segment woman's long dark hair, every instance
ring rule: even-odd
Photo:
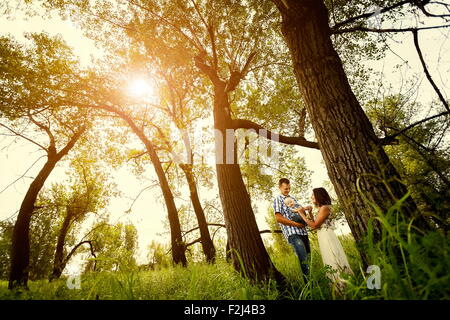
[[[331,199],[327,191],[322,187],[318,188],[314,188],[313,191],[314,196],[316,201],[317,202],[319,207],[323,206],[324,205],[331,205]]]

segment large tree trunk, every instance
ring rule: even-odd
[[[30,221],[32,216],[36,199],[46,180],[54,168],[58,160],[56,157],[49,157],[47,161],[35,179],[31,184],[25,196],[20,208],[14,228],[12,237],[11,256],[11,266],[8,289],[12,289],[18,287],[22,287],[27,288],[29,269],[30,241],[29,236]]]
[[[64,261],[64,249],[65,241],[69,228],[72,218],[69,207],[68,211],[63,221],[63,223],[59,232],[58,237],[55,253],[52,273],[49,279],[51,281],[60,277],[65,266]]]
[[[272,263],[261,238],[251,204],[251,200],[244,183],[239,165],[237,162],[237,151],[235,147],[231,159],[227,160],[226,153],[227,140],[226,129],[232,128],[232,121],[229,113],[230,107],[228,97],[224,86],[216,85],[214,97],[214,123],[216,131],[221,134],[216,136],[216,152],[218,156],[216,164],[217,177],[220,196],[224,212],[224,216],[231,256],[235,269],[240,271],[252,280],[265,281],[273,277],[277,282],[281,282],[285,279]],[[234,133],[231,138],[234,141],[228,141],[229,144],[235,145]]]
[[[216,251],[212,240],[209,231],[205,215],[200,201],[194,176],[192,169],[192,164],[179,164],[180,167],[183,171],[186,177],[188,184],[190,192],[190,196],[193,207],[197,218],[200,234],[202,247],[205,255],[208,262],[214,262],[215,260]]]
[[[291,53],[295,75],[301,92],[316,136],[331,180],[345,211],[345,215],[356,241],[360,243],[366,234],[369,218],[374,210],[357,191],[357,179],[360,178],[360,186],[366,197],[384,211],[407,192],[406,188],[398,182],[399,176],[377,139],[372,126],[351,89],[341,61],[332,44],[327,9],[322,0],[274,0],[282,15],[282,32]],[[425,221],[419,217],[414,202],[409,198],[402,209],[406,218],[418,218],[422,227],[426,225]],[[379,224],[374,229],[375,239],[379,239],[381,233]],[[367,264],[365,253],[360,251]],[[382,183],[382,178],[386,184]]]

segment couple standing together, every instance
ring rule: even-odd
[[[314,218],[312,206],[303,207],[298,204],[296,199],[290,195],[290,180],[283,178],[279,180],[280,194],[274,199],[273,206],[277,222],[280,224],[283,235],[294,250],[299,259],[301,268],[305,279],[307,282],[309,273],[308,256],[310,249],[307,227],[311,229],[317,229],[317,233],[321,256],[324,264],[329,266],[336,271],[329,275],[330,279],[339,286],[342,284],[342,280],[339,276],[340,272],[352,273],[351,269],[344,251],[336,235],[333,230],[333,223],[330,216],[331,212],[331,200],[327,192],[324,188],[315,188],[311,197],[312,202],[314,206],[318,211]]]

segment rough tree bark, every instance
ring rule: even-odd
[[[76,142],[87,128],[83,127],[76,132],[65,147],[57,153],[54,139],[48,128],[46,130],[50,137],[50,145],[47,149],[48,157],[46,162],[28,189],[20,208],[14,228],[12,237],[11,256],[11,268],[8,287],[10,289],[21,287],[27,288],[29,269],[30,241],[29,234],[30,222],[38,194],[42,188],[46,180],[49,176],[58,162],[63,157],[72,149]]]
[[[332,183],[344,208],[346,219],[358,244],[366,236],[368,221],[373,209],[357,191],[357,179],[360,178],[360,186],[367,198],[378,206],[384,211],[396,201],[406,194],[407,190],[399,181],[399,175],[389,160],[374,132],[373,128],[351,89],[341,61],[330,39],[331,32],[328,23],[328,11],[322,0],[273,0],[282,15],[282,32],[291,53],[295,76],[302,95]],[[417,226],[426,227],[427,223],[419,216],[414,202],[409,198],[402,209],[406,218],[417,218]],[[375,240],[380,237],[380,226],[376,224],[374,232]],[[368,258],[360,251],[366,264]]]
[[[224,157],[216,162],[216,168],[219,193],[222,204],[231,257],[233,262],[234,268],[246,274],[250,279],[264,281],[273,278],[282,283],[284,279],[282,275],[274,266],[266,250],[259,232],[253,210],[251,204],[251,200],[244,183],[239,165],[237,162],[237,151],[235,147],[232,156],[232,163],[226,163],[229,162],[226,158],[227,153],[226,148],[227,144],[235,145],[234,136],[227,137],[226,129],[233,129],[233,122],[229,112],[230,108],[229,99],[225,83],[215,81],[214,86],[214,127],[221,136],[216,136],[216,153],[220,154]],[[234,141],[227,141],[230,137]]]

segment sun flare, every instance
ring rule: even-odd
[[[128,89],[129,94],[135,97],[148,97],[153,95],[154,94],[154,90],[152,85],[151,85],[150,81],[144,78],[137,78],[132,80],[129,84]]]

